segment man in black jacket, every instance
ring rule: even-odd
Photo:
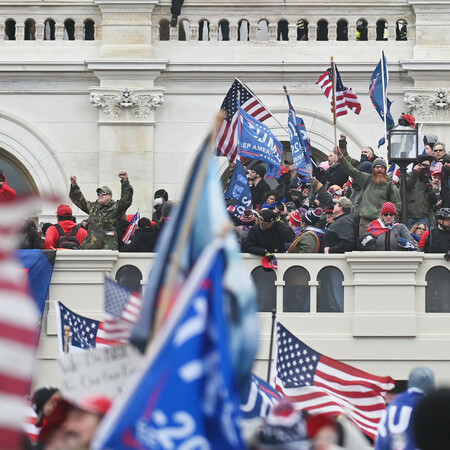
[[[138,221],[138,227],[128,243],[122,246],[120,249],[121,252],[153,252],[155,247],[159,231],[156,225],[152,226],[151,222],[148,218],[144,217]]]
[[[244,251],[250,253],[257,255],[264,256],[267,254],[280,253],[286,253],[286,247],[285,243],[290,243],[294,240],[295,236],[293,229],[277,219],[275,212],[273,210],[265,209],[261,211],[259,224],[250,229]]]
[[[333,213],[334,221],[327,230],[322,240],[322,246],[324,250],[324,253],[343,253],[354,250],[356,246],[356,241],[357,237],[355,233],[355,226],[354,221],[351,215],[352,205],[351,201],[345,197],[332,200],[335,204]]]

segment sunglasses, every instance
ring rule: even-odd
[[[395,216],[395,213],[384,213],[383,216]]]
[[[98,191],[97,196],[103,196],[110,195],[108,193],[104,192],[99,192]]]
[[[443,149],[433,149],[433,152],[445,152],[445,150]]]

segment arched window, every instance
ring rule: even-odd
[[[359,41],[367,41],[368,39],[368,23],[365,19],[361,19],[357,21],[356,28],[356,40]]]
[[[44,40],[55,40],[55,21],[52,19],[47,19],[44,23]]]
[[[64,34],[63,39],[66,40],[75,40],[75,24],[74,20],[70,19],[67,19],[64,23]]]
[[[308,21],[303,19],[300,19],[297,23],[297,40],[302,41],[307,41],[308,39]]]
[[[269,31],[268,26],[269,24],[267,20],[264,19],[258,22],[258,41],[268,41],[269,39]]]
[[[396,23],[396,40],[402,40],[406,41],[407,39],[407,21],[403,19],[399,19]]]
[[[278,22],[277,36],[277,40],[280,41],[287,41],[289,40],[288,33],[288,23],[287,21],[283,19]]]
[[[317,41],[327,41],[328,39],[328,22],[325,20],[319,20],[317,24]]]
[[[187,19],[183,19],[179,21],[179,27],[178,32],[179,30],[178,40],[181,41],[189,41],[190,39],[190,23]]]
[[[12,19],[7,19],[5,23],[5,40],[16,40],[16,22]]]
[[[450,312],[450,271],[446,268],[442,266],[431,268],[427,273],[426,278],[427,285],[426,290],[426,298],[425,311],[428,313],[439,313]]]
[[[123,265],[117,272],[115,278],[116,281],[125,287],[134,292],[141,293],[142,287],[141,283],[142,279],[142,274],[140,270],[136,267],[132,265]]]
[[[285,284],[283,290],[283,312],[310,312],[310,288],[309,286],[310,276],[307,270],[302,267],[294,266],[285,271],[284,278]]]
[[[4,149],[0,148],[0,169],[2,169],[8,185],[10,185],[16,192],[18,196],[38,192],[34,181],[25,166],[15,157]]]
[[[276,309],[276,288],[275,284],[276,276],[275,272],[271,269],[265,269],[261,266],[259,266],[250,273],[257,291],[258,296],[259,312],[270,312],[274,309]]]
[[[342,19],[337,22],[337,41],[348,41],[348,23],[347,21]]]
[[[249,39],[249,22],[245,19],[242,20],[238,22],[238,41],[248,41]]]
[[[95,40],[95,22],[91,19],[89,19],[84,22],[84,40],[88,41],[91,40]]]
[[[210,37],[209,31],[210,31],[209,27],[210,25],[208,20],[204,19],[201,19],[199,23],[199,41],[209,41]]]
[[[381,19],[377,21],[376,28],[376,40],[379,41],[384,41],[388,40],[388,24],[386,20],[382,19]]]
[[[221,20],[219,23],[219,31],[218,40],[221,41],[229,41],[229,35],[230,25],[228,20]]]
[[[169,41],[170,35],[170,28],[169,21],[165,19],[164,19],[159,22],[159,40],[162,41]]]
[[[317,312],[344,312],[344,289],[342,283],[344,279],[342,272],[334,266],[327,266],[320,271],[317,277],[318,284],[317,291]]]
[[[34,20],[33,19],[29,19],[25,21],[24,40],[35,40],[36,25]]]

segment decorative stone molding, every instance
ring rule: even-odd
[[[131,24],[148,24],[151,20],[151,13],[105,13],[103,16],[103,24],[116,24],[123,25],[124,23]]]
[[[405,93],[404,99],[404,103],[409,106],[409,112],[415,116],[417,121],[422,123],[447,122],[450,118],[450,97],[447,89],[442,88],[438,88],[434,90],[429,90],[409,91]]]
[[[118,92],[108,89],[95,88],[90,95],[90,103],[100,111],[100,121],[113,123],[120,122],[138,122],[154,124],[154,110],[162,105],[165,101],[162,89],[156,88],[151,90],[145,89],[139,89],[133,90],[126,87]]]

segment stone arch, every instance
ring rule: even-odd
[[[67,196],[69,171],[60,154],[54,146],[49,142],[34,128],[19,117],[4,112],[0,112],[0,147],[8,154],[22,163],[20,169],[25,173],[25,177],[29,179],[33,190],[41,194],[45,193],[50,195]],[[51,211],[49,214],[54,215],[54,205],[50,205]]]

